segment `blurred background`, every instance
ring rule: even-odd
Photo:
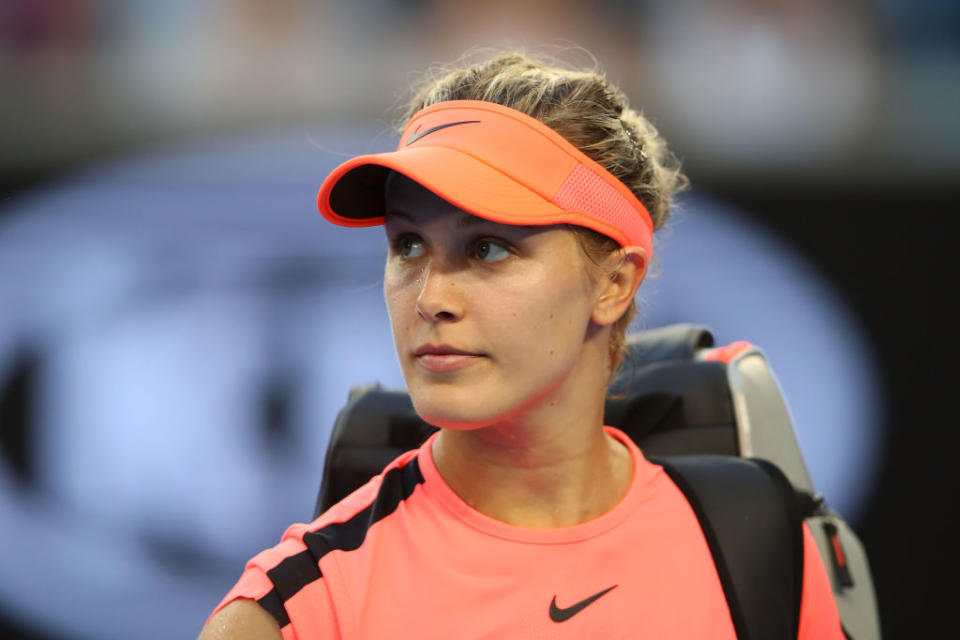
[[[0,0],[0,636],[32,639],[193,637],[253,553],[276,542],[289,522],[310,520],[331,424],[351,385],[374,382],[401,387],[380,288],[384,243],[378,230],[346,231],[323,223],[312,203],[322,177],[347,156],[395,146],[394,124],[414,83],[431,67],[512,47],[603,70],[647,113],[684,161],[694,187],[659,242],[659,276],[643,284],[640,327],[686,322],[707,324],[721,342],[747,338],[765,349],[782,383],[815,484],[858,531],[870,555],[886,638],[910,637],[954,628],[949,567],[954,547],[942,515],[952,500],[955,420],[948,411],[949,298],[957,285],[946,285],[947,220],[960,210],[960,3],[949,0],[540,0],[526,2],[397,0]]]

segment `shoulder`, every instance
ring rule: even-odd
[[[329,508],[308,526],[315,529],[336,522],[341,522],[357,515],[375,502],[390,501],[409,497],[416,486],[424,482],[419,462],[419,450],[415,449],[406,452],[393,460],[378,474]]]
[[[200,640],[217,640],[229,638],[278,638],[289,624],[299,634],[316,632],[316,637],[331,638],[339,637],[336,627],[337,612],[329,580],[344,573],[343,562],[328,561],[327,555],[335,551],[358,551],[363,547],[371,524],[389,517],[399,501],[404,499],[422,479],[414,451],[398,457],[385,470],[311,522],[293,524],[286,531],[278,544],[259,553],[250,560],[239,580],[216,608],[204,628]]]
[[[242,598],[231,602],[220,610],[210,618],[201,633],[198,640],[282,640],[281,630],[277,622],[266,610],[253,600]]]

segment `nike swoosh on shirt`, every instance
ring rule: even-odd
[[[549,614],[551,619],[555,622],[563,622],[575,615],[601,597],[619,585],[614,585],[593,595],[567,608],[559,608],[556,604],[556,596],[551,600]]]
[[[405,144],[407,146],[429,134],[445,128],[464,124],[477,123],[481,121],[458,121],[460,122],[455,122],[438,125],[430,128],[424,131],[411,136]]]

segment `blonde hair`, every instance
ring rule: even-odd
[[[480,100],[504,105],[536,118],[560,134],[625,184],[648,209],[656,231],[666,223],[676,194],[689,185],[678,160],[652,125],[641,113],[630,108],[627,97],[598,70],[573,70],[549,64],[519,52],[507,51],[495,55],[486,61],[455,69],[442,69],[423,82],[408,105],[400,129],[418,111],[435,103],[454,100]],[[596,265],[606,256],[620,247],[617,242],[592,230],[571,225],[583,253]],[[637,312],[633,301],[621,318],[613,325],[610,338],[611,380],[620,367],[626,352],[625,331]]]

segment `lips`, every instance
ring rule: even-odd
[[[462,355],[479,356],[479,353],[462,350],[445,344],[437,345],[427,343],[417,348],[414,354],[415,358],[425,355]]]
[[[429,343],[420,346],[413,354],[418,364],[428,371],[439,373],[453,371],[463,368],[475,363],[484,358],[484,354],[462,350],[448,345],[434,345]]]

